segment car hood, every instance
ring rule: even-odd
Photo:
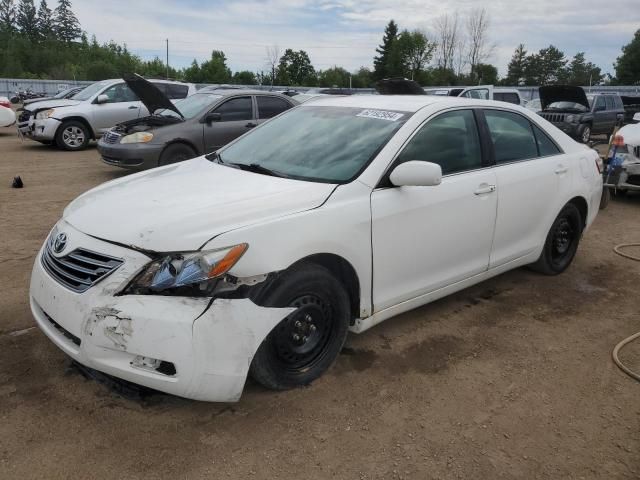
[[[133,91],[151,114],[161,109],[167,109],[173,111],[183,118],[185,118],[180,111],[167,96],[163,93],[154,85],[146,80],[138,74],[132,74],[126,75],[123,78],[132,91]]]
[[[148,251],[164,252],[197,250],[213,237],[228,231],[315,208],[323,204],[335,189],[335,185],[286,179],[258,174],[220,165],[200,157],[192,160],[131,175],[104,184],[85,193],[72,202],[65,210],[63,218],[76,229],[94,237]]]
[[[542,111],[546,110],[548,106],[555,102],[561,102],[561,101],[577,103],[584,106],[588,111],[591,108],[583,88],[574,86],[564,85],[553,85],[551,86],[543,86],[539,88],[539,94]]]
[[[25,105],[24,110],[32,111],[46,109],[54,108],[69,107],[78,105],[82,102],[76,100],[66,99],[53,99],[49,100],[39,101],[32,104]]]
[[[48,101],[53,99],[53,97],[42,97],[40,98],[28,99],[23,101],[23,104],[24,106],[43,101]]]

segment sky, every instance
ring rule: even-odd
[[[188,66],[194,58],[200,61],[208,57],[213,49],[224,50],[231,70],[266,71],[266,47],[277,46],[282,53],[287,48],[307,50],[315,69],[325,69],[337,65],[353,71],[362,66],[371,68],[375,50],[382,40],[384,28],[390,19],[394,19],[401,29],[419,29],[434,35],[434,20],[443,14],[458,12],[462,19],[480,6],[487,9],[491,22],[489,31],[490,41],[496,46],[488,62],[497,66],[501,75],[506,74],[507,65],[517,45],[523,42],[528,51],[536,51],[551,44],[561,49],[569,57],[580,51],[586,52],[586,57],[607,72],[614,73],[613,64],[623,45],[631,41],[635,31],[640,28],[640,0],[617,0],[610,9],[603,0],[448,0],[232,0],[75,0],[73,8],[84,30],[96,36],[99,42],[114,41],[127,44],[130,50],[144,59],[165,58],[165,39],[169,39],[170,66],[178,68]]]

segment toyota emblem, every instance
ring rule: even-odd
[[[53,249],[55,253],[60,253],[65,249],[67,242],[67,235],[64,233],[59,233],[55,238],[53,245]]]

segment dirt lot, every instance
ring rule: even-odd
[[[328,374],[308,388],[282,393],[269,392],[249,383],[241,402],[230,405],[199,403],[158,394],[144,399],[125,398],[69,368],[69,360],[34,327],[28,307],[28,282],[34,255],[66,204],[84,190],[124,173],[101,164],[94,148],[78,153],[64,153],[45,146],[19,142],[12,129],[0,129],[0,369],[0,479],[49,478],[283,478],[340,479],[399,478],[640,478],[640,385],[621,373],[610,361],[611,348],[621,339],[640,330],[639,264],[616,256],[611,250],[616,243],[640,241],[640,196],[611,202],[585,237],[573,266],[563,276],[548,278],[520,269],[389,321],[359,336],[351,336],[342,356]],[[624,352],[624,358],[640,370],[640,341]],[[26,188],[10,189],[11,178],[20,173]]]

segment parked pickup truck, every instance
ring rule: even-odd
[[[18,118],[18,132],[23,137],[46,144],[54,144],[61,149],[73,151],[85,149],[91,139],[97,139],[116,124],[146,116],[150,113],[122,78],[97,82],[87,87],[71,99],[59,99],[39,102],[26,106]],[[196,92],[195,85],[178,82],[158,80],[150,81],[159,88],[172,100],[182,99]]]
[[[592,134],[612,134],[615,127],[623,125],[624,109],[622,101],[618,94],[602,93],[587,95],[581,87],[563,85],[541,86],[539,90],[541,108],[540,115],[570,136],[584,143],[588,143]]]

